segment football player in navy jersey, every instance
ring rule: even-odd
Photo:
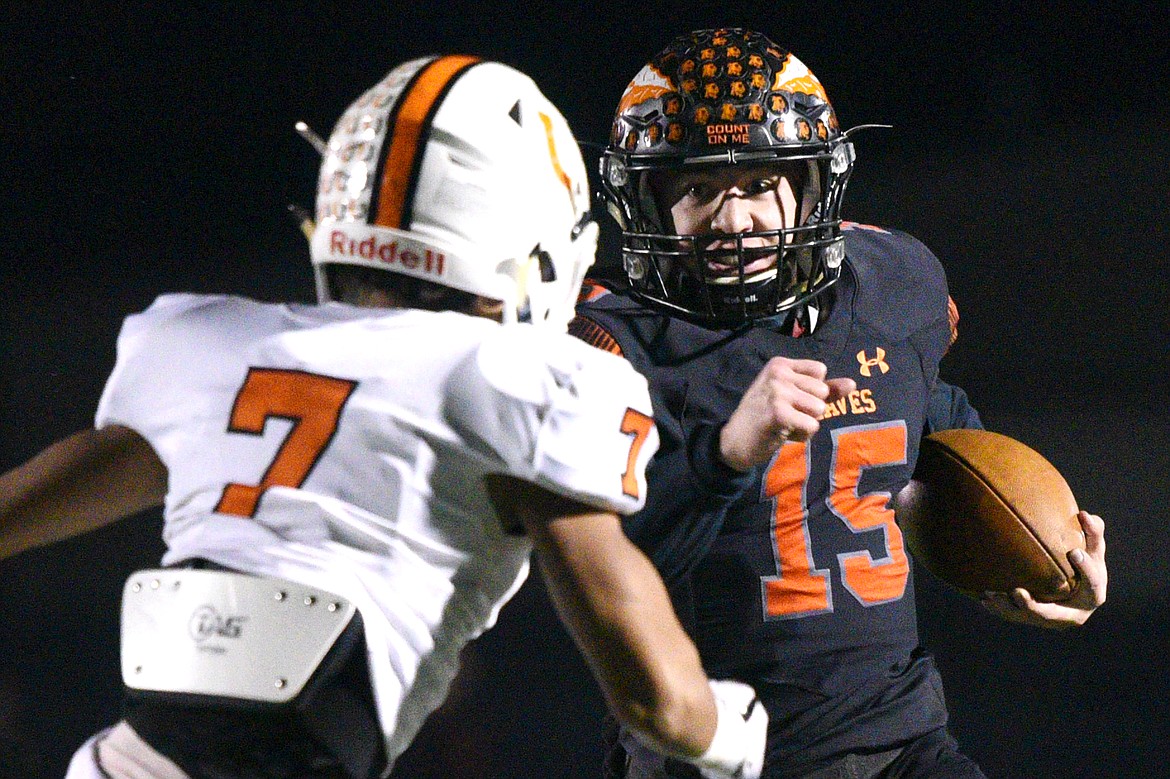
[[[723,28],[680,36],[636,75],[621,99],[601,171],[610,211],[623,229],[622,262],[628,284],[587,288],[570,331],[595,345],[623,355],[648,378],[662,446],[648,469],[648,506],[625,521],[626,532],[647,551],[663,573],[710,674],[746,680],[758,690],[770,715],[765,777],[981,777],[982,772],[949,735],[939,673],[918,640],[911,566],[890,502],[912,476],[921,436],[937,429],[982,426],[963,391],[938,380],[939,362],[953,341],[956,316],[940,263],[924,245],[903,232],[842,222],[839,209],[856,154],[818,80],[798,59],[758,32]],[[1106,599],[1104,522],[1082,511],[1088,551],[1071,559],[1088,584],[1071,604],[1039,604],[1025,591],[988,596],[986,605],[1005,618],[1056,628],[1080,624]],[[606,767],[611,775],[630,777],[693,776],[688,767],[658,759],[623,737]]]

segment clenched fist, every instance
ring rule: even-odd
[[[768,460],[785,441],[806,441],[818,430],[827,405],[856,390],[856,383],[850,378],[826,378],[827,367],[819,361],[773,357],[764,367],[751,384],[720,433],[720,453],[724,462],[734,469],[744,471]]]

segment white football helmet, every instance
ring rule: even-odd
[[[528,77],[508,66],[464,56],[420,58],[398,66],[346,110],[332,132],[320,171],[311,253],[320,301],[331,299],[324,268],[332,264],[358,265],[404,274],[504,302],[504,322],[525,321],[566,329],[585,273],[594,260],[598,228],[589,215],[590,200],[584,163],[566,120]]]

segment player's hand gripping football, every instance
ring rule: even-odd
[[[706,752],[692,761],[698,767],[704,779],[758,779],[761,775],[766,744],[768,717],[753,688],[743,683],[729,680],[710,680],[709,684],[714,695],[718,714],[718,720],[715,735]]]
[[[1108,577],[1105,555],[1106,547],[1104,535],[1105,525],[1101,517],[1082,511],[1078,515],[1085,537],[1085,550],[1074,549],[1069,555],[1069,560],[1077,571],[1081,582],[1072,598],[1061,602],[1045,603],[1036,601],[1026,589],[1018,588],[1010,593],[985,593],[981,601],[985,607],[1002,618],[1010,621],[1055,629],[1064,629],[1083,625],[1097,607],[1106,601]]]
[[[785,441],[806,441],[818,430],[827,404],[840,399],[856,389],[855,381],[847,378],[826,379],[827,367],[818,361],[774,357],[767,363],[749,387],[720,433],[720,453],[725,463],[736,470],[745,471],[768,460]]]

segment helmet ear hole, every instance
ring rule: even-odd
[[[557,281],[557,273],[551,255],[538,244],[533,250],[533,256],[535,256],[538,262],[541,282],[546,283]]]
[[[608,200],[606,204],[606,210],[618,225],[621,230],[628,230],[628,223],[618,204],[612,200]]]

